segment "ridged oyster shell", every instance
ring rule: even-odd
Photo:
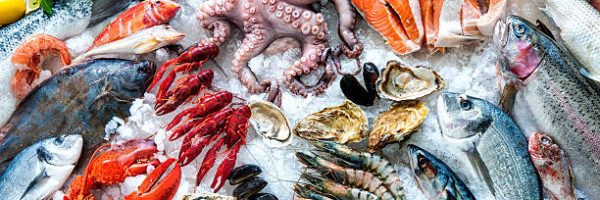
[[[328,107],[318,112],[311,114],[296,124],[294,131],[300,137],[313,140],[327,140],[340,143],[355,142],[362,140],[365,136],[368,123],[365,112],[355,104],[350,101],[346,100],[340,105],[333,107]]]
[[[388,110],[382,113],[377,117],[369,135],[368,146],[369,151],[373,152],[382,148],[386,145],[390,143],[403,141],[423,123],[429,111],[425,104],[418,100],[413,100],[411,101],[405,101],[399,102],[394,105]]]
[[[423,97],[443,88],[445,83],[441,76],[436,72],[428,68],[420,66],[412,67],[405,66],[396,61],[389,61],[387,64],[385,69],[383,69],[382,74],[377,81],[377,91],[380,97],[395,101],[414,100]]]
[[[270,102],[262,100],[256,100],[249,103],[252,115],[251,114],[250,122],[258,134],[262,136],[266,144],[272,147],[280,147],[285,146],[291,143],[293,136],[291,130],[290,123],[286,116],[284,115],[278,107]]]

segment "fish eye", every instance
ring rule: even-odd
[[[161,5],[162,2],[160,1],[156,1],[156,2],[157,5]]]
[[[542,144],[548,145],[551,144],[552,140],[548,137],[546,136],[542,136],[540,140]]]
[[[525,28],[523,24],[516,24],[514,27],[515,30],[518,35],[521,35],[525,33]]]
[[[541,46],[537,43],[533,43],[533,47],[536,51],[540,51],[541,50]]]
[[[471,101],[470,101],[467,99],[461,98],[460,101],[460,105],[461,109],[467,111],[465,110],[470,110],[472,108],[472,104]]]
[[[417,157],[418,162],[417,163],[420,168],[423,169],[427,168],[429,164],[428,160],[422,155],[420,153]]]
[[[62,137],[58,137],[52,142],[56,145],[59,145],[63,143],[63,137],[61,136]]]

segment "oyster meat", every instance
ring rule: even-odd
[[[290,144],[293,137],[292,134],[289,121],[285,115],[281,111],[277,106],[270,102],[262,100],[256,100],[249,103],[249,106],[251,110],[251,115],[250,122],[258,134],[262,136],[266,144],[272,147],[279,147],[284,146]]]
[[[340,143],[355,142],[362,140],[365,136],[368,123],[365,112],[355,104],[350,101],[346,100],[341,105],[333,107],[329,107],[308,116],[296,124],[294,131],[300,137],[313,140],[327,140]]]
[[[413,100],[409,101],[405,101],[399,102],[394,105],[388,110],[380,114],[375,120],[375,122],[369,135],[368,146],[369,151],[373,152],[382,148],[386,145],[390,143],[403,141],[423,123],[429,111],[425,104],[418,100]]]
[[[382,74],[377,81],[377,91],[380,97],[395,101],[414,100],[423,97],[443,88],[445,83],[441,76],[436,72],[428,68],[420,66],[412,67],[405,66],[396,61],[389,61],[385,69],[383,69]]]

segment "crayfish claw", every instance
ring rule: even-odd
[[[174,158],[169,158],[163,163],[157,166],[144,180],[140,185],[137,190],[125,196],[125,200],[148,199],[172,199],[178,189],[181,177],[181,168]],[[173,164],[174,166],[170,173],[165,173]]]

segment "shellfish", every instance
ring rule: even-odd
[[[354,76],[350,74],[345,74],[342,78],[340,82],[340,85],[342,92],[346,98],[359,105],[365,106],[369,106],[373,105],[375,97],[370,95],[370,94],[360,83]]]
[[[418,100],[411,101],[403,101],[394,105],[388,110],[380,114],[375,120],[375,122],[369,135],[368,148],[370,152],[373,152],[384,147],[387,144],[394,142],[400,142],[410,136],[424,121],[429,111],[425,104]]]
[[[290,126],[290,122],[277,106],[270,102],[261,100],[255,100],[250,103],[249,106],[251,110],[251,115],[250,122],[258,134],[262,136],[266,144],[273,147],[278,147],[285,146],[291,143],[293,137],[292,132]]]
[[[380,97],[396,101],[412,100],[420,98],[430,94],[441,89],[445,86],[445,82],[439,74],[433,70],[422,66],[412,67],[402,65],[400,62],[394,61],[389,61],[386,66],[377,82],[377,91]]]
[[[293,131],[300,137],[313,140],[327,140],[340,143],[355,142],[362,140],[365,136],[368,122],[365,112],[355,104],[350,101],[346,100],[340,106],[328,107],[318,112],[312,114],[298,122]]]

